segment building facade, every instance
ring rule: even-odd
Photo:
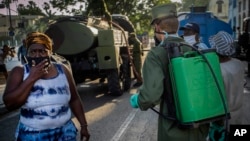
[[[224,21],[230,24],[234,32],[234,38],[237,39],[239,34],[241,33],[243,26],[243,22],[244,18],[249,17],[250,17],[250,0],[210,0],[208,7],[208,10],[212,12],[215,16]]]
[[[215,16],[222,20],[226,22],[228,22],[228,18],[229,14],[228,12],[229,6],[229,0],[210,0],[208,7],[208,10],[212,12]]]
[[[25,16],[11,15],[11,17],[8,15],[0,15],[0,45],[6,44],[14,46],[19,43],[23,39],[17,39],[17,33],[25,29],[25,27],[29,26],[30,25],[34,25],[36,21],[42,18],[42,16],[26,15]],[[22,38],[24,37],[20,37],[18,38]],[[17,41],[18,43],[16,43]]]
[[[236,39],[241,32],[242,32],[243,28],[243,21],[246,17],[250,17],[250,1],[248,0],[229,0],[229,15],[230,15],[228,20],[231,25],[233,29],[235,29],[236,36],[235,37]]]

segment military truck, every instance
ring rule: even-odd
[[[66,17],[58,19],[57,21],[51,24],[45,32],[48,36],[52,38],[54,45],[53,52],[62,56],[67,59],[70,63],[74,79],[76,83],[82,83],[88,80],[94,80],[99,79],[100,84],[106,80],[107,80],[109,91],[110,94],[118,96],[122,95],[124,91],[130,90],[131,80],[131,66],[129,47],[129,43],[128,39],[129,33],[134,32],[134,28],[131,22],[127,18],[123,16],[119,16],[115,15],[112,21],[112,29],[110,29],[108,22],[100,18],[96,18],[73,17]]]

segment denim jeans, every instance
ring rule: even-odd
[[[21,123],[20,122],[16,131],[16,141],[76,141],[77,131],[77,129],[72,121],[71,120],[61,127],[53,129],[48,129],[39,131],[35,130],[34,131],[30,130],[30,128]]]

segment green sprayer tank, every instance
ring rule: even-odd
[[[227,107],[225,93],[221,71],[219,61],[217,56],[215,52],[210,50],[204,53],[204,56],[207,58],[208,64],[205,60],[201,55],[194,51],[186,52],[183,56],[174,58],[171,59],[170,67],[174,98],[175,102],[176,112],[177,119],[183,124],[189,124],[201,122],[208,120],[214,120],[220,118],[224,118],[227,112]],[[208,63],[211,65],[212,71],[209,69]],[[211,72],[213,71],[215,75],[215,78]],[[217,84],[215,79],[217,79],[218,84]]]

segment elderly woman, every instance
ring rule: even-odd
[[[26,40],[27,54],[28,64],[21,66],[17,66],[13,68],[9,76],[4,93],[3,99],[7,109],[12,110],[20,108],[20,118],[16,132],[16,139],[19,141],[49,141],[53,140],[62,141],[76,141],[77,129],[71,119],[71,110],[81,125],[80,138],[82,139],[85,137],[88,141],[90,136],[87,127],[87,123],[82,104],[80,99],[72,76],[69,70],[64,65],[50,61],[50,57],[52,53],[52,41],[47,35],[37,32],[28,33]]]

